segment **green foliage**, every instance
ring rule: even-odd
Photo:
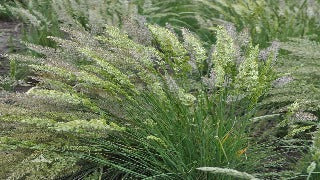
[[[239,29],[248,29],[253,40],[253,44],[260,44],[261,47],[266,47],[269,42],[277,39],[283,41],[290,37],[312,36],[314,40],[319,40],[319,2],[314,0],[300,0],[296,1],[284,0],[279,1],[269,0],[221,0],[217,1],[205,0],[167,0],[163,1],[149,0],[137,0],[133,1],[121,0],[114,1],[108,0],[97,0],[93,1],[83,0],[61,0],[55,1],[31,0],[8,8],[13,15],[19,17],[27,24],[31,24],[30,28],[26,29],[26,38],[31,42],[44,45],[52,45],[52,42],[45,38],[51,35],[63,35],[59,30],[59,24],[81,28],[97,33],[101,31],[104,24],[119,26],[125,28],[125,22],[132,17],[136,18],[138,14],[145,16],[148,22],[155,23],[161,26],[168,24],[174,28],[172,29],[180,34],[182,27],[188,28],[191,32],[195,32],[205,43],[206,47],[216,40],[212,28],[222,24],[229,22],[233,23]],[[140,22],[144,20],[139,17]]]
[[[104,33],[97,36],[76,30],[64,29],[70,39],[51,38],[61,48],[53,49],[26,43],[30,49],[42,55],[41,58],[30,56],[12,55],[10,59],[23,63],[30,63],[29,66],[40,79],[38,86],[30,90],[25,94],[7,94],[1,96],[1,121],[22,123],[37,128],[46,129],[52,133],[68,137],[70,144],[57,143],[55,139],[38,144],[36,139],[30,138],[27,145],[19,143],[14,145],[19,148],[50,152],[48,157],[57,152],[65,160],[56,166],[64,171],[66,166],[76,163],[79,155],[98,164],[96,168],[104,167],[102,178],[123,177],[156,177],[193,179],[197,177],[208,178],[215,176],[196,171],[195,168],[208,165],[235,168],[241,170],[246,163],[253,162],[251,158],[246,162],[244,154],[248,144],[247,127],[258,98],[264,94],[271,81],[271,73],[267,81],[253,83],[251,78],[245,74],[256,74],[258,79],[266,77],[265,71],[271,72],[271,66],[267,64],[257,56],[259,50],[241,39],[231,26],[217,28],[218,40],[212,53],[205,51],[200,40],[190,32],[183,30],[184,42],[179,41],[178,37],[167,29],[154,25],[148,25],[153,46],[146,46],[135,42],[125,33],[114,27],[107,26]],[[30,172],[29,178],[38,177],[37,173]],[[238,84],[237,77],[241,77],[242,87]],[[9,138],[5,144],[17,142]],[[254,68],[247,67],[251,62],[255,62]],[[48,165],[36,167],[43,168],[46,173]],[[55,170],[54,177],[59,177],[59,171]],[[216,70],[217,65],[223,74]],[[227,65],[222,61],[228,60]]]
[[[301,177],[300,170],[309,179],[318,179],[319,163],[318,153],[319,82],[319,43],[303,39],[289,39],[304,36],[319,42],[319,1],[311,0],[243,0],[165,0],[160,2],[153,0],[97,0],[93,1],[83,0],[32,0],[28,1],[15,1],[16,4],[0,3],[0,17],[14,15],[25,23],[24,30],[25,40],[32,43],[53,47],[49,48],[25,43],[38,57],[15,55],[11,56],[10,76],[2,78],[0,82],[2,89],[11,90],[18,82],[20,65],[28,65],[40,83],[25,94],[18,94],[1,92],[0,104],[2,125],[23,127],[14,131],[17,135],[5,132],[1,140],[2,149],[18,155],[14,162],[21,161],[18,165],[9,163],[12,178],[48,179],[68,177],[94,179],[109,178],[118,179],[122,178],[207,179],[227,179],[231,176],[253,178],[250,174],[268,178]],[[265,47],[276,39],[289,42],[281,43],[282,53],[277,69],[278,80],[274,81],[272,89],[262,98],[269,88],[274,76],[274,60],[277,56],[278,42],[273,42],[270,47],[259,52],[259,47]],[[314,136],[312,149],[296,172],[287,171],[307,150],[311,141]],[[196,171],[200,167],[209,167],[213,174]],[[249,129],[255,125],[253,136],[263,136],[251,141]],[[262,105],[262,110],[256,113],[257,101]],[[243,31],[239,33],[227,21],[235,24],[236,28]],[[209,52],[210,42],[217,42]],[[255,113],[262,116],[249,120]],[[11,155],[0,154],[5,159]],[[256,168],[262,163],[264,168]],[[49,131],[39,133],[41,129]],[[270,157],[269,151],[275,152]],[[8,174],[8,169],[2,170]],[[147,21],[152,23],[145,26]]]
[[[315,179],[319,178],[320,164],[320,153],[319,151],[320,147],[319,138],[320,140],[319,133],[320,131],[318,131],[315,136],[315,138],[313,142],[313,146],[311,147],[311,151],[312,157],[310,161],[311,162],[307,168],[308,178],[309,179]]]
[[[203,4],[196,0],[164,0],[160,1],[154,0],[136,0],[134,1],[138,8],[138,13],[146,17],[149,22],[155,23],[161,26],[170,25],[175,31],[180,33],[182,27],[189,29],[192,32],[196,33],[206,45],[209,45],[216,40],[212,30],[209,28],[215,25],[220,21],[218,20],[213,20],[211,16],[206,11]]]
[[[319,99],[319,84],[318,80],[320,77],[318,70],[320,63],[318,54],[320,54],[319,50],[319,44],[315,42],[304,39],[292,39],[291,41],[281,44],[281,48],[289,52],[289,55],[284,55],[280,60],[278,68],[279,78],[274,82],[273,89],[269,92],[267,97],[262,104],[269,104],[277,108],[281,108],[280,111],[286,111],[288,105],[295,103],[296,108],[295,113],[304,112],[309,112],[315,114],[309,116],[301,114],[301,116],[295,118],[304,121],[308,121],[309,118],[311,122],[312,121],[318,119],[312,116],[319,116],[320,104]]]
[[[4,0],[0,2],[0,20],[3,19],[9,19],[11,15],[10,13],[5,6],[5,5],[9,4],[13,5],[13,2],[9,0]]]
[[[308,174],[308,179],[315,179],[319,178],[318,174],[319,170],[319,151],[318,153],[319,145],[319,130],[318,123],[310,123],[310,121],[314,122],[318,122],[320,114],[319,105],[319,91],[320,85],[318,80],[319,76],[318,68],[319,66],[319,56],[316,54],[319,54],[319,43],[311,41],[304,39],[293,39],[291,42],[284,44],[284,49],[290,51],[296,58],[299,62],[292,64],[293,67],[296,66],[296,68],[292,68],[292,72],[294,79],[292,85],[295,84],[304,87],[304,96],[300,95],[297,87],[292,92],[297,98],[296,102],[298,105],[297,109],[300,116],[295,116],[301,118],[313,125],[313,129],[310,131],[315,133],[312,146],[310,152],[310,159],[306,161],[306,165],[303,170]],[[307,111],[303,113],[300,111]],[[305,127],[306,125],[302,126]]]
[[[319,40],[319,11],[320,5],[318,1],[312,0],[297,0],[299,1],[283,0],[278,1],[270,0],[220,0],[216,1],[204,0],[199,0],[199,2],[205,4],[208,9],[206,12],[211,13],[210,18],[215,17],[234,23],[239,29],[248,28],[255,44],[260,44],[263,48],[270,42],[277,39],[283,41],[291,37],[314,36],[314,39]]]
[[[302,159],[298,165],[297,170],[303,172],[305,179],[311,180],[315,179],[319,179],[320,166],[319,165],[320,161],[319,156],[320,158],[319,147],[319,128],[317,131],[313,133],[314,138],[310,147],[309,148],[310,151],[308,152],[307,156],[306,156]]]
[[[70,137],[60,135],[56,133],[52,133],[47,129],[43,129],[19,123],[1,121],[0,156],[2,160],[0,163],[1,168],[0,175],[1,179],[42,179],[40,178],[52,179],[69,175],[79,170],[80,166],[75,163],[75,159],[61,152],[57,153],[50,144],[60,144],[65,147],[71,147],[72,144]]]
[[[191,67],[188,63],[189,60],[187,56],[187,52],[182,43],[180,43],[177,37],[171,32],[168,29],[157,26],[149,25],[149,28],[156,42],[155,43],[159,44],[160,47],[166,57],[162,58],[165,59],[166,63],[168,63],[176,74],[182,74],[187,72],[190,71]]]
[[[318,134],[319,115],[319,89],[319,83],[318,79],[320,78],[318,70],[320,66],[319,55],[319,43],[305,39],[291,39],[290,41],[282,43],[280,47],[285,50],[279,61],[277,69],[279,77],[273,84],[273,86],[262,102],[264,109],[269,109],[269,113],[279,113],[283,115],[276,127],[283,131],[281,136],[284,140],[296,142],[292,144],[292,149],[297,145],[304,149],[308,149],[312,144],[311,139],[314,138],[314,143],[313,144],[317,142],[318,136],[313,134]],[[301,160],[303,165],[297,165],[298,170],[310,175],[310,172],[306,172],[308,166],[316,172],[311,166],[312,162],[319,163],[311,158],[316,154],[315,145],[313,145],[310,152],[306,153],[306,157]],[[311,173],[311,177],[316,176],[316,173]]]
[[[14,17],[21,20],[25,25],[23,29],[23,39],[34,43],[46,45],[53,46],[52,41],[48,40],[47,37],[49,35],[53,35],[57,36],[62,34],[59,31],[59,27],[57,19],[53,14],[53,9],[48,7],[50,7],[50,1],[33,0],[31,1],[15,1],[15,5],[6,4],[6,8],[12,15]]]
[[[208,0],[178,0],[170,1],[136,0],[139,8],[139,13],[147,17],[149,22],[153,22],[163,26],[168,23],[178,30],[182,27],[186,27],[192,31],[197,33],[205,42],[211,42],[216,39],[212,36],[211,28],[217,26],[217,24],[225,24],[225,21],[234,23],[238,30],[246,28],[250,31],[250,34],[253,39],[254,44],[260,44],[261,47],[266,47],[269,42],[277,39],[283,41],[290,37],[313,36],[314,40],[319,40],[319,1],[311,0],[297,0],[299,1],[283,0],[278,1],[270,0],[220,0],[216,1]]]
[[[24,40],[33,43],[48,46],[55,46],[54,42],[46,37],[53,36],[63,37],[65,35],[60,30],[60,26],[71,26],[74,28],[85,29],[97,33],[101,32],[102,28],[106,24],[118,26],[123,23],[122,16],[128,15],[134,12],[134,8],[125,0],[119,0],[115,1],[109,0],[97,0],[93,1],[81,0],[58,0],[54,1],[50,0],[32,0],[28,1],[24,1],[20,2],[16,1],[15,5],[5,6],[12,14],[14,16],[26,24],[24,31]]]
[[[9,74],[2,74],[0,77],[0,88],[7,91],[12,91],[15,86],[16,84],[17,86],[17,82],[16,80],[17,74],[16,69],[17,71],[17,65],[15,61],[13,59],[9,64]],[[3,57],[1,58],[5,58],[7,57]]]

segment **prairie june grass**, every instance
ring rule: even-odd
[[[269,87],[273,77],[272,68],[275,52],[270,51],[264,60],[260,59],[258,46],[253,46],[248,39],[243,41],[243,35],[238,35],[232,26],[220,26],[216,29],[217,41],[211,52],[206,51],[199,39],[186,29],[182,30],[183,34],[182,41],[169,29],[150,24],[142,31],[149,31],[150,45],[145,45],[134,42],[126,33],[112,26],[105,26],[105,33],[97,36],[89,33],[70,29],[64,29],[71,39],[50,38],[63,48],[53,49],[25,43],[32,50],[44,55],[42,58],[18,55],[14,55],[10,58],[26,64],[41,78],[39,85],[23,95],[10,94],[3,97],[1,110],[6,113],[0,118],[4,121],[19,122],[39,126],[60,134],[64,134],[72,139],[73,145],[46,142],[41,146],[30,146],[34,150],[43,151],[42,146],[46,149],[62,150],[63,156],[67,151],[73,156],[80,157],[95,163],[96,169],[102,169],[101,176],[107,178],[148,178],[185,179],[210,178],[224,175],[201,172],[195,169],[203,166],[233,168],[242,171],[248,161],[253,162],[251,158],[246,159],[246,151],[249,142],[247,126],[259,99]],[[85,165],[81,171],[86,171]],[[10,106],[9,101],[14,102]]]

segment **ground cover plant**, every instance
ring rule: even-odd
[[[244,1],[228,0],[211,1],[203,0],[164,1],[142,0],[129,1],[125,0],[92,0],[36,0],[24,1],[6,1],[0,4],[0,16],[5,19],[18,19],[23,22],[22,29],[25,50],[8,56],[10,67],[6,76],[13,80],[8,84],[1,74],[0,113],[1,131],[0,148],[1,168],[0,177],[6,179],[197,179],[317,179],[319,171],[319,132],[318,128],[319,106],[319,59],[318,55],[319,27],[319,2],[314,0],[289,1],[249,0]],[[32,89],[15,93],[18,79],[32,80]],[[20,77],[21,67],[28,68],[28,77]]]

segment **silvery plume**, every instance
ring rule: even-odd
[[[259,59],[263,61],[267,61],[267,60],[270,56],[271,54],[272,56],[271,55],[272,59],[273,63],[274,62],[277,60],[278,52],[278,51],[280,47],[280,43],[277,41],[273,41],[271,44],[271,46],[265,49],[260,51],[259,55]]]

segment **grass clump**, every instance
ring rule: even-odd
[[[40,146],[35,139],[28,139],[32,143],[26,147],[18,143],[16,147],[30,149],[34,151],[65,152],[72,157],[80,157],[95,163],[97,171],[105,178],[117,177],[154,178],[209,178],[214,175],[196,171],[197,167],[208,166],[234,168],[242,171],[246,162],[245,154],[249,142],[247,126],[259,99],[265,92],[273,78],[271,69],[275,52],[270,51],[264,60],[260,59],[258,47],[251,44],[250,40],[245,40],[235,32],[232,26],[224,27],[220,26],[216,29],[218,41],[211,52],[207,52],[198,38],[187,30],[183,30],[183,43],[171,30],[155,25],[148,25],[151,47],[137,43],[130,39],[127,34],[112,26],[107,26],[104,34],[93,36],[86,32],[64,29],[69,35],[69,40],[50,37],[62,48],[52,49],[30,44],[25,45],[44,56],[40,58],[17,55],[10,57],[20,62],[32,62],[28,65],[41,78],[38,86],[21,95],[10,94],[2,97],[2,121],[17,122],[48,129],[54,134],[60,134],[69,137],[71,144],[64,144],[45,142]],[[84,166],[81,171],[89,171],[88,166]],[[8,139],[9,144],[15,139]]]
[[[318,149],[319,86],[318,79],[319,54],[317,49],[319,37],[319,1],[309,0],[294,1],[244,0],[207,1],[203,0],[167,1],[139,0],[133,1],[119,0],[115,1],[59,0],[54,1],[33,0],[29,1],[16,1],[15,5],[4,3],[0,5],[1,12],[12,13],[24,22],[26,45],[35,55],[10,55],[10,74],[7,79],[2,78],[0,84],[3,89],[12,90],[20,76],[19,67],[26,65],[33,71],[30,75],[39,84],[25,93],[10,93],[2,90],[0,95],[1,123],[3,129],[9,128],[12,132],[4,131],[1,139],[1,157],[11,157],[3,152],[19,155],[3,172],[10,178],[38,179],[42,178],[53,179],[61,178],[88,179],[177,179],[284,178],[317,178],[319,166]],[[279,63],[274,67],[279,45],[281,49]],[[260,51],[257,43],[262,47],[271,46]],[[285,42],[274,42],[274,38]],[[304,39],[290,38],[304,36]],[[292,171],[295,165],[298,170]],[[39,44],[50,47],[34,45]]]

